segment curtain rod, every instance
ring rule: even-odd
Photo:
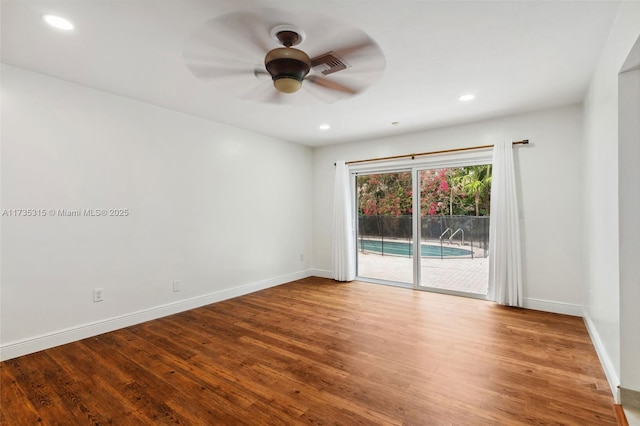
[[[456,152],[484,149],[493,148],[495,145],[484,145],[478,146],[443,150],[419,153],[400,155],[376,158],[361,160],[349,161],[344,164],[355,164],[360,163],[380,161],[407,158],[416,159],[414,157]],[[529,139],[524,139],[524,140],[512,142],[512,145],[525,145],[529,144]]]

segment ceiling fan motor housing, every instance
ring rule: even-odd
[[[286,46],[274,49],[268,52],[265,58],[265,65],[267,70],[271,76],[277,90],[284,93],[293,93],[299,90],[305,77],[309,72],[311,68],[311,61],[308,55],[304,52],[290,46],[297,41],[297,34],[289,31],[284,31],[277,34],[281,36],[281,42]]]

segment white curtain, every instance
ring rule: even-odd
[[[335,168],[334,201],[333,214],[333,233],[332,256],[332,275],[335,280],[342,281],[351,281],[355,279],[356,262],[355,261],[355,249],[353,233],[353,216],[351,186],[349,180],[349,171],[344,161],[337,161]]]
[[[500,304],[523,307],[522,271],[521,266],[521,247],[515,171],[513,156],[513,144],[509,141],[500,141],[494,145],[493,156],[493,167],[491,191],[489,261],[489,280],[490,298]]]

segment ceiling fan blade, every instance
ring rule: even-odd
[[[270,24],[258,14],[250,12],[236,12],[223,15],[207,21],[188,37],[184,45],[183,56],[187,62],[209,55],[233,56],[235,58],[245,59],[253,63],[262,62],[267,51],[274,47],[275,41],[271,43],[269,32]]]
[[[330,39],[323,40],[322,46],[332,46],[330,50],[319,51],[319,55],[314,55],[311,61],[313,65],[312,69],[318,77],[328,76],[329,81],[318,80],[318,84],[349,94],[359,93],[379,80],[383,73],[386,66],[385,57],[378,44],[367,35],[360,30],[347,28],[343,31],[339,31],[333,34]],[[331,88],[330,83],[335,83]]]
[[[268,98],[264,100],[265,102],[275,104],[283,104],[285,99],[284,97],[285,95],[280,92],[279,91],[274,89]]]
[[[361,30],[356,28],[350,27],[340,26],[327,33],[326,31],[322,34],[321,43],[312,47],[308,53],[313,57],[320,56],[325,53],[331,52],[335,55],[348,60],[350,56],[384,56],[379,46],[371,37]]]
[[[187,64],[220,66],[231,66],[232,64],[240,67],[244,66],[248,69],[255,67],[255,62],[246,61],[230,57],[212,55],[211,52],[192,52],[186,51],[182,53]]]
[[[262,81],[240,96],[241,99],[246,100],[255,101],[263,103],[276,104],[286,104],[285,95],[275,89],[269,80],[269,82]]]
[[[244,67],[217,67],[209,65],[192,65],[189,68],[193,75],[202,80],[208,80],[220,78],[227,78],[231,77],[240,78],[244,78],[251,76],[252,72],[250,68]]]
[[[240,61],[228,58],[207,56],[203,56],[199,58],[193,57],[185,58],[186,65],[193,75],[201,79],[211,79],[220,76],[225,76],[233,74],[244,75],[250,75],[256,67],[256,65],[248,62]]]
[[[238,32],[240,36],[239,41],[242,43],[246,41],[252,44],[253,47],[259,49],[259,54],[262,55],[273,48],[273,44],[269,43],[271,39],[269,34],[270,24],[263,19],[260,15],[249,12],[239,12],[224,17],[224,23],[225,27],[231,29],[230,33],[236,35]]]
[[[272,78],[270,74],[263,68],[255,66],[253,73],[256,78],[262,80],[270,79]]]
[[[358,41],[349,45],[333,49],[334,54],[338,56],[343,58],[347,58],[352,55],[356,54],[363,53],[368,50],[377,49],[378,45],[371,39],[367,37],[367,38]]]
[[[358,90],[351,88],[331,80],[313,75],[305,78],[305,81],[312,83],[325,88],[344,93],[351,95],[355,95],[359,92]]]

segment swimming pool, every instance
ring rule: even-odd
[[[364,250],[379,253],[406,256],[411,256],[413,253],[413,244],[409,242],[393,241],[387,241],[359,239],[357,242],[359,250]],[[445,246],[421,244],[421,257],[450,257],[471,256],[473,251],[461,248]]]

